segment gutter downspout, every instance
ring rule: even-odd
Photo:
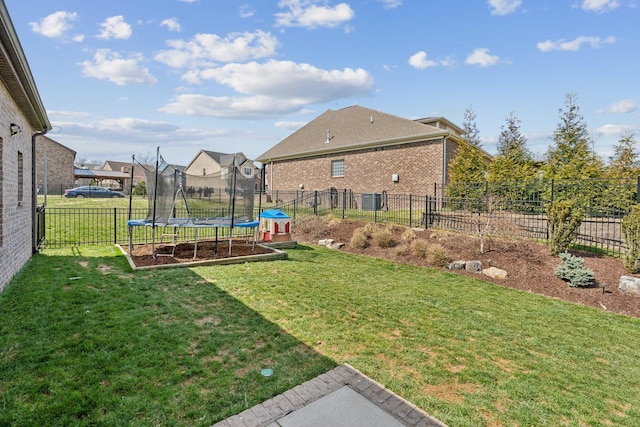
[[[443,174],[442,178],[442,182],[443,190],[446,185],[447,181],[447,140],[448,136],[444,136],[443,139],[443,147],[442,168]]]
[[[43,136],[49,131],[46,128],[42,131],[33,133],[31,138],[32,152],[32,222],[32,254],[36,254],[39,253],[37,238],[37,218],[36,214],[37,208],[37,169],[36,146],[36,138],[39,136]]]
[[[274,174],[273,165],[273,161],[269,161],[269,166],[270,164],[269,171],[269,182],[270,180],[269,187],[269,192],[273,202],[273,178]]]

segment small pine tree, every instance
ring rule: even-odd
[[[602,162],[592,149],[592,140],[589,135],[587,126],[576,102],[576,94],[567,94],[565,100],[566,110],[559,109],[561,121],[557,126],[553,135],[554,144],[548,149],[543,170],[546,179],[565,179],[596,178],[602,176]]]
[[[459,144],[454,158],[449,165],[449,183],[452,184],[447,189],[447,196],[452,197],[476,198],[482,196],[483,191],[475,191],[459,184],[468,183],[479,183],[485,181],[488,168],[488,158],[480,146],[479,132],[475,122],[476,114],[470,107],[464,112],[464,119],[463,128],[465,132],[463,136],[463,141]]]
[[[625,241],[626,251],[624,258],[624,265],[626,270],[631,273],[637,273],[640,269],[640,205],[636,204],[631,209],[631,213],[623,218],[621,225]]]
[[[553,255],[557,255],[562,252],[566,252],[572,242],[577,237],[584,213],[579,209],[574,201],[564,200],[558,200],[548,205],[547,210],[550,233],[550,238],[549,242],[550,250]]]
[[[555,268],[555,275],[561,279],[567,281],[571,287],[583,287],[592,286],[595,282],[594,274],[593,271],[584,265],[584,259],[565,252],[558,255],[564,263]]]
[[[635,148],[636,143],[633,132],[632,134],[622,136],[618,144],[613,146],[614,154],[609,158],[609,162],[605,170],[606,176],[610,178],[635,178],[640,172],[640,162],[638,153]]]
[[[489,167],[489,180],[495,182],[520,181],[528,181],[536,178],[535,164],[533,156],[526,146],[527,141],[520,131],[520,121],[513,112],[507,118],[505,123],[502,127],[497,146],[497,154],[493,159]]]

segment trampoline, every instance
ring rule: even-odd
[[[247,160],[242,154],[223,155],[221,169],[218,173],[203,175],[189,175],[179,168],[166,162],[162,157],[158,148],[155,169],[151,170],[143,166],[148,194],[148,212],[144,219],[132,219],[130,215],[127,225],[129,232],[129,253],[133,255],[136,230],[145,229],[145,240],[150,233],[153,259],[159,256],[173,256],[173,252],[169,254],[158,254],[157,245],[173,246],[174,251],[178,241],[193,242],[193,259],[197,257],[199,234],[204,228],[209,236],[213,230],[217,247],[220,231],[229,238],[229,254],[231,254],[234,230],[240,230],[246,239],[251,238],[252,249],[255,249],[256,235],[259,219],[253,219],[256,180],[253,167],[245,167]],[[192,208],[192,204],[198,204],[197,209]],[[168,236],[169,242],[163,242]]]

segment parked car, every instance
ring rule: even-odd
[[[82,198],[86,197],[99,198],[120,198],[125,197],[123,193],[118,191],[114,191],[104,187],[96,186],[81,186],[79,187],[65,190],[65,197],[70,198]]]

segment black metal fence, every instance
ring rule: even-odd
[[[622,219],[638,201],[638,179],[615,180],[545,181],[507,183],[471,183],[445,187],[434,185],[430,194],[422,195],[378,193],[356,193],[350,190],[333,188],[322,191],[279,191],[264,195],[261,210],[277,208],[293,218],[295,232],[295,218],[309,215],[324,216],[330,214],[343,219],[395,224],[410,227],[438,228],[475,234],[481,233],[506,237],[516,237],[545,241],[549,239],[549,226],[546,213],[547,206],[554,201],[570,199],[578,202],[585,213],[576,244],[590,250],[615,255],[621,254],[625,249],[621,223]],[[132,237],[126,224],[129,218],[145,218],[147,209],[130,210],[122,208],[100,209],[56,208],[46,207],[46,236],[41,247],[48,248],[87,244],[127,244],[130,240],[134,243],[148,242],[152,236],[150,227],[134,227]],[[199,238],[227,238],[229,229],[201,229]],[[180,231],[182,240],[192,238],[193,230],[185,229]],[[234,228],[234,235],[245,236],[253,230]]]

